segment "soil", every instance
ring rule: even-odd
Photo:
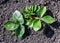
[[[60,0],[0,0],[0,43],[60,43],[59,40],[60,42]],[[21,39],[16,39],[11,31],[6,30],[3,26],[3,23],[7,20],[11,20],[12,11],[13,12],[16,10],[22,11],[22,9],[26,6],[33,5],[33,4],[45,6],[47,7],[47,11],[46,14],[49,15],[53,16],[55,18],[56,22],[52,24],[49,26],[48,26],[45,24],[44,23],[43,27],[41,31],[38,31],[36,32],[28,28],[27,30],[26,28],[26,32],[21,41]]]

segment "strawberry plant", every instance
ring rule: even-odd
[[[37,31],[41,29],[42,25],[42,21],[43,21],[48,24],[53,24],[51,23],[55,22],[55,19],[52,17],[48,15],[44,16],[44,14],[45,14],[47,9],[45,8],[47,7],[34,5],[33,6],[29,6],[22,10],[22,13],[21,13],[17,10],[13,13],[12,18],[12,20],[11,21],[7,21],[4,23],[4,27],[8,30],[9,30],[13,31],[16,37],[18,38],[22,38],[23,34],[24,36],[25,30],[25,26],[23,25],[26,25],[31,28],[35,31]],[[27,31],[27,30],[26,29],[26,31]]]
[[[52,17],[48,15],[44,16],[44,14],[45,14],[47,9],[45,8],[47,7],[34,5],[32,6],[27,7],[23,10],[23,14],[26,20],[26,25],[27,25],[35,31],[37,31],[41,29],[42,25],[42,21],[43,21],[48,24],[53,24],[51,23],[55,22],[55,19]]]
[[[18,11],[17,10],[13,13],[12,17],[12,21],[7,21],[4,23],[4,27],[8,30],[10,30],[14,31],[16,37],[18,38],[22,38],[23,34],[25,33],[25,29],[23,23],[24,25],[24,20],[22,14]]]

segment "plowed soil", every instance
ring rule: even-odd
[[[59,40],[60,42],[60,0],[0,0],[0,43],[60,43]],[[45,23],[43,26],[42,30],[37,32],[34,31],[30,29],[26,29],[26,32],[23,38],[22,37],[22,41],[21,39],[16,39],[12,33],[12,32],[7,30],[3,27],[3,23],[7,20],[11,20],[12,11],[13,12],[16,10],[22,11],[22,10],[25,6],[32,5],[33,5],[33,4],[45,6],[47,7],[47,11],[46,14],[53,16],[56,20],[56,22],[52,24],[49,26],[48,27]]]

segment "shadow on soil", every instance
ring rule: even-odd
[[[57,21],[52,24],[50,25],[53,27],[57,29],[59,29],[60,25],[60,22]]]
[[[27,27],[29,26],[26,26],[25,29],[25,33],[22,38],[22,41],[24,39],[31,34],[31,30],[28,28]]]
[[[51,25],[51,26],[57,29],[59,29],[60,23],[60,22],[56,21],[52,24]],[[47,10],[46,14],[52,16],[53,18],[53,13],[49,10]]]
[[[52,27],[49,27],[47,24],[46,27],[43,32],[45,36],[46,34],[46,37],[50,38],[54,35],[54,31],[50,28]]]
[[[46,15],[44,16],[49,15],[53,17],[53,13],[49,10],[47,10],[45,14]]]
[[[43,32],[46,37],[51,38],[54,34],[54,30],[52,30],[50,26],[46,25],[45,27],[46,27]],[[58,29],[59,29],[60,23],[57,21],[52,24],[51,25],[53,28]],[[46,14],[49,15],[53,17],[53,13],[49,10],[47,10]]]

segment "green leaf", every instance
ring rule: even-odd
[[[27,25],[32,28],[33,28],[34,31],[39,31],[37,30],[41,29],[41,21],[37,19],[32,19],[26,22],[28,23],[25,25]]]
[[[34,21],[36,20],[33,19],[31,19],[27,21],[26,25],[30,26],[28,27],[33,27]]]
[[[24,36],[25,30],[25,29],[23,25],[20,25],[18,29],[17,29],[15,33],[17,39],[18,38],[22,38],[23,34]]]
[[[46,10],[46,7],[41,6],[41,8],[40,6],[36,12],[37,13],[39,17],[41,17],[45,14]]]
[[[35,14],[37,9],[38,9],[38,6],[36,5],[32,5],[34,6],[30,6],[26,7],[23,11],[23,14],[25,17],[26,18],[30,15],[34,15]],[[26,16],[27,14],[28,16]]]
[[[25,10],[27,13],[31,13],[31,9],[32,10],[31,6],[26,6]]]
[[[40,6],[38,6],[38,9],[36,11],[37,16],[40,16]]]
[[[12,17],[15,22],[17,22],[17,21],[21,24],[25,23],[24,22],[24,20],[22,14],[17,10],[13,13]]]
[[[41,29],[41,21],[39,20],[35,20],[34,24],[33,25],[33,30],[35,31],[39,31],[37,30]]]
[[[29,24],[31,20],[27,20],[26,23],[26,25],[30,25]]]
[[[23,14],[25,17],[26,18],[27,18],[32,15],[37,15],[39,17],[43,17],[43,15],[44,15],[46,11],[46,7],[42,6],[34,5],[33,6],[29,6],[27,7],[23,10]]]
[[[22,12],[25,18],[29,18],[30,15],[29,15],[28,11],[24,10],[22,11],[24,12]]]
[[[56,21],[55,20],[53,17],[49,16],[44,16],[41,20],[49,24],[51,24]]]
[[[35,14],[38,8],[38,6],[37,5],[33,5],[34,10],[33,8],[34,12]]]
[[[19,25],[14,23],[10,21],[8,21],[4,23],[4,27],[8,30],[13,30],[17,29]]]
[[[27,6],[22,12],[25,18],[29,18],[30,14],[30,12]]]
[[[30,6],[29,9],[30,13],[33,13],[33,6]]]

